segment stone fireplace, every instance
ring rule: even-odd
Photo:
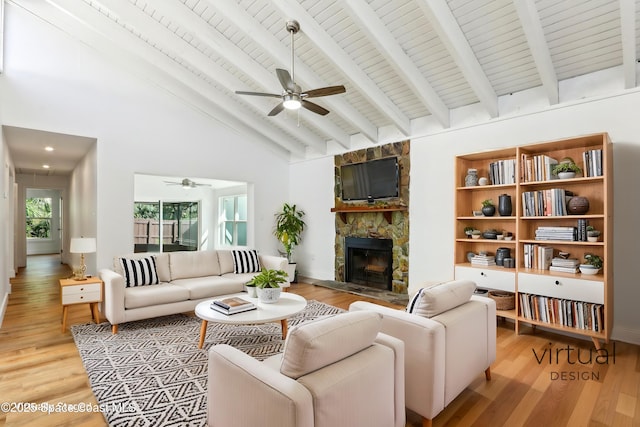
[[[346,153],[335,157],[335,208],[331,210],[336,213],[335,226],[336,230],[335,247],[335,280],[354,283],[379,289],[406,294],[408,289],[409,253],[409,180],[410,162],[409,155],[410,141],[403,141]],[[341,198],[341,189],[340,166],[344,164],[362,162],[396,155],[400,169],[400,198],[371,202],[343,202]],[[382,251],[388,255],[383,256]]]

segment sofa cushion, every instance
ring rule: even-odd
[[[205,277],[201,277],[178,279],[171,282],[173,284],[187,289],[189,293],[189,299],[194,300],[218,296],[228,294],[242,292],[244,288],[244,283],[236,278],[232,278],[220,276],[207,276]]]
[[[260,260],[259,259],[257,250],[233,250],[232,255],[234,266],[234,273],[239,274],[260,272],[261,270]]]
[[[171,281],[178,279],[187,278],[211,276],[215,276],[220,275],[220,270],[217,251],[178,251],[169,253],[169,259],[171,274]]]
[[[417,293],[410,300],[406,309],[407,312],[430,318],[444,312],[456,307],[469,301],[476,288],[476,284],[468,280],[457,280],[436,285],[431,287],[419,289]]]
[[[372,345],[380,329],[382,318],[381,314],[371,311],[355,311],[336,315],[332,317],[319,319],[301,324],[294,327],[289,331],[285,344],[280,372],[285,375],[295,379],[328,365],[339,361]]]
[[[115,272],[123,276],[124,274],[120,260],[121,258],[132,259],[142,259],[151,256],[155,257],[157,274],[159,282],[169,282],[171,279],[169,264],[169,258],[167,253],[151,253],[146,252],[142,253],[133,253],[117,256],[113,258],[113,268]]]
[[[150,256],[137,259],[120,258],[121,264],[126,287],[133,287],[158,284],[159,282],[156,266],[156,261],[155,256]]]
[[[161,283],[154,286],[145,286],[125,288],[125,309],[132,309],[153,306],[189,300],[189,291],[183,287],[177,286],[170,283]]]

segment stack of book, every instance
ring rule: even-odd
[[[553,257],[551,264],[550,271],[562,272],[567,273],[577,273],[579,270],[580,261],[574,258],[564,259],[565,258]]]
[[[541,226],[536,229],[535,234],[535,240],[551,240],[572,241],[576,241],[576,234],[577,230],[575,227],[567,226]]]
[[[524,192],[523,191],[522,196],[523,216],[567,216],[566,202],[575,194],[571,191],[559,188],[550,189]]]
[[[216,311],[220,312],[224,314],[230,315],[247,311],[254,310],[258,307],[251,302],[238,297],[232,297],[219,300],[216,300],[211,303],[210,308]]]
[[[471,265],[474,266],[495,266],[496,264],[495,260],[495,256],[486,255],[486,254],[480,255],[482,254],[475,254],[471,259]]]

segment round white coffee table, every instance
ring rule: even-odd
[[[307,303],[305,298],[296,294],[286,292],[282,292],[278,302],[267,304],[259,302],[257,298],[249,298],[247,293],[242,292],[237,294],[223,295],[216,298],[204,301],[198,304],[195,309],[195,313],[202,321],[198,349],[203,347],[207,327],[209,321],[218,323],[239,324],[257,324],[277,321],[281,322],[283,339],[286,339],[288,327],[287,318],[301,311],[306,307]],[[240,297],[257,305],[257,309],[230,315],[223,314],[210,308],[212,301],[231,297]]]

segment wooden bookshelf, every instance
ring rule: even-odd
[[[474,279],[479,287],[514,292],[516,297],[516,308],[510,313],[497,313],[501,317],[514,318],[517,332],[521,323],[577,334],[591,339],[597,348],[609,341],[613,319],[613,192],[612,145],[608,134],[601,133],[458,156],[455,160],[455,251],[454,258],[456,278]],[[588,323],[592,329],[582,329],[539,319],[525,318],[519,293],[539,296],[541,300],[567,300],[581,302],[595,311],[602,305],[602,325],[598,323],[599,330],[595,331],[590,318]],[[525,247],[537,244],[551,246],[555,257],[560,252],[568,252],[570,258],[577,258],[582,262],[586,253],[598,255],[605,261],[598,275],[562,273],[525,266]],[[561,189],[589,199],[589,210],[583,215],[547,215],[525,216],[523,198],[523,193],[550,194],[554,189]],[[596,242],[561,240],[536,240],[536,231],[541,227],[576,227],[578,219],[585,220],[601,232],[600,240]],[[468,254],[483,251],[495,255],[497,247],[511,248],[511,257],[515,259],[515,269],[498,266],[478,267],[469,263]],[[490,182],[483,186],[465,186],[465,177],[469,168],[477,169],[478,176],[489,178],[493,165],[508,165],[514,176],[510,182]],[[544,156],[559,161],[570,156],[582,170],[574,179],[557,179],[548,173],[551,167],[544,165]],[[513,208],[510,216],[500,216],[498,212],[492,217],[475,216],[473,211],[479,211],[483,200],[492,199],[497,206],[500,194],[510,194]],[[470,239],[464,232],[466,226],[481,230],[492,229],[510,231],[513,235],[513,240]],[[595,167],[588,173],[584,158],[592,150],[601,150],[600,172]],[[535,161],[544,171],[537,175],[531,173]]]

